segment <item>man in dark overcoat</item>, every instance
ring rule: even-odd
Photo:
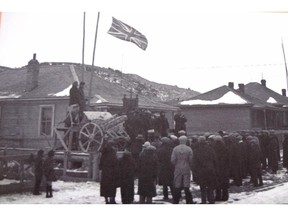
[[[113,148],[114,142],[111,140],[108,141],[106,139],[103,144],[104,146],[101,152],[101,156],[99,165],[99,169],[102,171],[100,185],[100,196],[104,197],[105,199],[106,204],[116,204],[115,200],[116,192],[117,188],[119,184],[119,172],[118,161],[115,149]]]
[[[158,128],[159,126],[158,131],[160,136],[163,137],[168,137],[168,133],[169,125],[168,119],[166,117],[164,112],[162,110],[160,113],[160,117],[157,119],[158,123]]]
[[[216,154],[214,150],[211,146],[209,146],[204,136],[200,136],[198,139],[199,145],[197,149],[195,151],[193,157],[193,162],[198,179],[197,182],[200,186],[201,196],[201,203],[206,205],[207,199],[210,204],[214,204],[215,203],[214,194],[213,190],[216,188],[217,184],[217,169],[218,171],[217,163],[217,159]]]
[[[138,193],[140,196],[140,204],[151,204],[152,202],[152,198],[156,196],[156,184],[158,165],[158,160],[156,152],[156,148],[149,143],[150,142],[145,142],[143,145],[143,149],[141,153],[140,152],[139,163]]]
[[[248,156],[248,160],[249,168],[251,176],[251,182],[252,182],[254,187],[261,186],[263,185],[262,176],[262,169],[261,165],[262,155],[260,146],[259,142],[254,138],[256,137],[249,136],[246,138],[249,146]]]
[[[57,180],[56,177],[54,169],[54,156],[55,152],[52,150],[50,150],[47,154],[47,158],[44,160],[43,165],[43,172],[46,179],[46,198],[50,198],[53,197],[52,188],[52,182]]]
[[[33,195],[40,195],[41,193],[39,191],[42,180],[43,174],[43,160],[44,152],[42,149],[37,152],[37,157],[35,158],[34,167],[35,180],[34,185]]]
[[[126,147],[121,158],[119,158],[119,165],[120,181],[121,199],[123,204],[129,204],[133,203],[134,199],[134,187],[135,167],[135,163],[131,153]]]
[[[274,131],[270,131],[269,142],[269,152],[268,161],[268,165],[271,170],[273,174],[276,174],[278,169],[278,154],[279,142],[277,136],[276,136]]]
[[[178,135],[179,137],[178,132],[182,130],[186,131],[186,124],[187,120],[184,114],[182,114],[182,110],[181,112],[180,108],[174,116],[175,126],[175,134],[177,137]]]
[[[218,163],[217,170],[218,183],[216,187],[216,192],[215,201],[227,201],[229,197],[229,190],[228,192],[229,186],[229,182],[230,162],[230,158],[229,151],[223,140],[223,139],[220,135],[216,135],[218,136],[215,136],[215,142],[213,146],[212,147],[215,151]]]
[[[171,156],[173,149],[172,142],[169,138],[165,137],[164,136],[161,140],[162,144],[160,146],[157,150],[157,154],[159,163],[158,184],[163,186],[163,196],[164,201],[169,199],[168,192],[168,188],[169,186],[171,193],[173,199],[174,191],[173,183],[174,173],[174,167],[172,163],[171,162]]]
[[[69,92],[70,93],[69,98],[70,98],[69,102],[69,106],[75,104],[81,105],[80,104],[80,95],[78,87],[78,82],[76,81],[74,82],[73,82],[72,86]]]
[[[242,173],[242,142],[243,144],[242,138],[243,137],[236,133],[234,133],[230,135],[231,141],[231,159],[232,157],[231,164],[231,173],[233,180],[233,184],[237,186],[242,186],[242,180],[243,182]]]
[[[265,130],[261,131],[261,132],[258,137],[259,138],[260,146],[262,154],[262,161],[261,159],[262,165],[262,169],[264,170],[266,169],[268,165],[269,149],[269,132],[268,130]]]

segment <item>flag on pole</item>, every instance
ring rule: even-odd
[[[119,20],[118,20],[113,17],[111,28],[108,30],[108,34],[110,34],[119,39],[132,42],[136,44],[139,47],[144,50],[146,50],[148,43],[147,38],[142,34],[135,29],[124,23]]]

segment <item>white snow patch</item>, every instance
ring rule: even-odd
[[[234,93],[230,91],[229,91],[220,98],[219,99],[210,101],[211,100],[198,100],[200,99],[193,100],[189,100],[180,102],[181,105],[205,105],[222,104],[247,104],[248,102],[239,96]]]
[[[65,96],[69,96],[70,94],[70,90],[72,86],[72,83],[71,85],[62,91],[57,93],[51,93],[47,95],[50,96],[58,96],[56,97]]]
[[[20,181],[19,180],[11,179],[4,179],[0,181],[0,185],[7,185],[15,183],[20,183]]]
[[[13,94],[5,95],[0,95],[0,99],[11,98],[18,98],[22,96],[20,95],[19,95],[12,93]],[[0,92],[0,94],[8,94],[8,92]]]
[[[105,120],[110,119],[112,116],[112,114],[108,112],[101,112],[89,111],[85,111],[84,113],[90,121],[91,120],[96,120],[94,119]]]
[[[270,97],[267,99],[267,103],[277,103],[277,101],[272,97]]]

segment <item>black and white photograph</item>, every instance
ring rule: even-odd
[[[235,207],[230,213],[237,214],[237,206],[271,206],[282,210],[288,203],[288,6],[284,1],[261,0],[241,1],[215,0],[117,1],[53,1],[0,1],[0,205],[9,209],[14,204],[52,204],[68,204],[67,208],[74,208],[79,204],[88,204],[95,210],[99,206],[125,206],[125,210],[136,206],[165,209],[165,205],[177,215],[179,204],[187,211],[203,207],[212,210],[220,206]]]

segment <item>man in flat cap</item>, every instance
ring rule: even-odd
[[[190,188],[191,175],[192,161],[193,153],[191,148],[186,145],[187,141],[187,137],[185,136],[180,136],[179,139],[179,145],[174,148],[172,152],[171,159],[171,161],[174,166],[174,200],[173,204],[179,204],[179,201],[181,196],[181,192],[182,188],[184,188],[186,201],[187,204],[193,204],[193,198],[189,188]]]

